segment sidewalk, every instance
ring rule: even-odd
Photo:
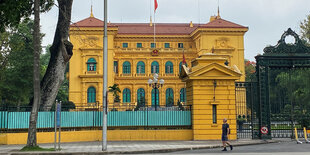
[[[61,145],[62,151],[29,152],[18,152],[25,145],[0,145],[0,154],[127,154],[150,153],[169,152],[185,150],[198,149],[217,148],[221,146],[221,141],[132,141],[130,142],[108,142],[108,147],[107,151],[102,152],[102,142],[90,142],[68,143],[62,143]],[[252,145],[270,143],[279,142],[279,140],[266,140],[268,141],[261,140],[242,139],[235,141],[231,141],[233,146]],[[41,144],[40,147],[47,148],[53,148],[55,144]]]

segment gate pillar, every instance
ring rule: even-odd
[[[235,92],[235,81],[240,79],[241,75],[242,75],[236,66],[230,67],[228,65],[227,59],[219,55],[211,54],[204,54],[192,61],[192,68],[188,68],[183,65],[180,77],[186,84],[186,89],[187,103],[192,105],[192,118],[193,140],[220,140],[222,132],[221,130],[223,118],[227,118],[230,125],[231,133],[229,137],[231,139],[237,139],[236,126],[236,115]]]

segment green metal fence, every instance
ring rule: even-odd
[[[134,127],[160,126],[191,126],[191,111],[110,111],[107,116],[108,127],[123,127],[127,126]],[[98,111],[62,111],[61,114],[61,126],[69,128],[84,127],[98,127],[102,126],[102,112]],[[27,129],[29,125],[30,112],[16,112],[0,111],[0,130],[25,129]],[[37,128],[54,128],[54,112],[49,111],[47,112],[39,112],[38,115]]]

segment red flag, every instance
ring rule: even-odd
[[[183,59],[182,64],[185,65],[186,63],[184,52],[184,49],[183,52]]]
[[[155,12],[158,6],[157,0],[154,0],[154,12]]]

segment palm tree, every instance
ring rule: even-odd
[[[117,84],[112,85],[114,86],[109,86],[109,92],[113,92],[114,102],[118,103],[119,101],[120,103],[120,97],[118,93],[122,92],[121,91],[118,86]]]

